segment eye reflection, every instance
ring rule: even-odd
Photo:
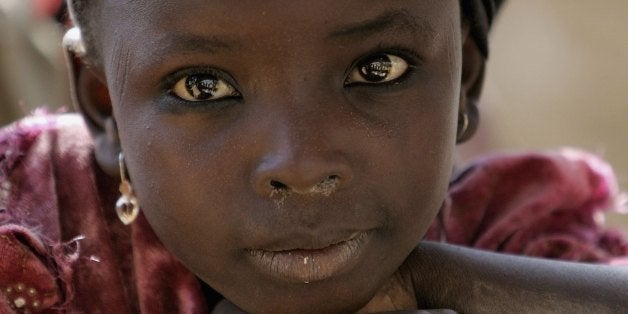
[[[365,83],[374,84],[392,81],[398,79],[406,73],[409,67],[408,63],[400,57],[389,54],[379,54],[369,57],[361,62],[352,70],[347,79],[346,84],[357,83]]]
[[[172,93],[178,97],[187,101],[199,101],[218,100],[222,98],[232,97],[241,95],[233,86],[211,74],[195,74],[186,76],[179,80],[172,89]]]

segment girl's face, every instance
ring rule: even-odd
[[[333,1],[208,1],[180,0],[130,1],[108,0],[101,8],[97,40],[127,166],[145,215],[161,240],[189,269],[230,300],[248,311],[293,311],[359,308],[392,275],[424,234],[442,204],[452,166],[461,78],[460,18],[457,0]]]

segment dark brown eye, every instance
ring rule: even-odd
[[[378,54],[366,59],[358,64],[350,73],[345,83],[347,84],[356,83],[367,83],[374,84],[388,82],[397,79],[406,73],[409,66],[405,60],[397,56],[389,54]]]
[[[199,101],[216,100],[227,97],[239,96],[238,91],[228,83],[210,74],[197,74],[186,76],[179,80],[175,85],[172,90],[173,93],[180,98],[189,101]]]

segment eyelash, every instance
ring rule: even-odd
[[[177,71],[165,78],[161,88],[167,97],[167,101],[160,105],[161,109],[168,112],[183,112],[189,110],[198,110],[202,111],[218,109],[225,107],[234,102],[239,102],[243,97],[229,97],[213,100],[193,102],[182,99],[174,94],[173,90],[176,83],[187,76],[207,74],[211,75],[231,85],[237,90],[239,90],[238,85],[232,77],[225,72],[209,66],[201,66]],[[390,81],[378,83],[366,83],[360,82],[348,83],[343,83],[345,89],[357,88],[386,89],[397,88],[410,78],[415,70],[423,61],[421,57],[416,52],[409,48],[379,44],[375,48],[364,54],[360,58],[356,59],[344,73],[344,81],[346,81],[351,73],[362,63],[376,55],[381,54],[388,54],[397,56],[403,59],[408,65],[408,69],[398,78]]]
[[[168,75],[164,80],[162,87],[163,90],[167,92],[171,92],[175,84],[181,79],[187,76],[196,75],[208,74],[214,76],[227,82],[235,87],[237,84],[234,79],[223,71],[210,66],[199,66],[176,71],[172,74]]]
[[[163,102],[160,106],[163,111],[175,113],[185,112],[187,110],[195,110],[204,111],[222,108],[234,102],[238,102],[242,97],[227,97],[215,100],[199,101],[195,102],[182,99],[174,94],[174,88],[177,82],[188,76],[208,74],[213,76],[218,79],[223,80],[232,86],[237,90],[239,90],[237,82],[224,71],[208,66],[200,66],[176,71],[165,78],[161,86],[162,93],[166,96],[167,101]]]
[[[369,83],[357,83],[345,84],[344,89],[365,87],[369,88],[388,89],[396,87],[402,84],[410,78],[415,71],[423,62],[423,58],[412,49],[400,46],[392,46],[380,43],[375,48],[364,54],[350,65],[350,66],[344,73],[345,80],[358,65],[372,57],[379,54],[388,54],[398,56],[408,63],[408,70],[400,77],[394,80],[375,84]]]

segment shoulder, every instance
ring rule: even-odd
[[[26,176],[41,175],[42,166],[49,165],[57,160],[70,158],[75,161],[74,166],[80,166],[86,162],[93,150],[92,140],[82,119],[78,114],[67,114],[53,115],[41,113],[19,120],[12,124],[0,129],[0,183],[7,185],[14,180],[24,181],[20,176]]]
[[[22,163],[30,158],[36,158],[53,157],[57,155],[71,154],[78,155],[88,153],[92,150],[92,142],[82,118],[76,114],[51,115],[47,114],[37,114],[17,121],[5,127],[0,130],[0,180],[5,179]]]
[[[18,121],[0,130],[0,208],[4,210],[5,220],[7,215],[14,221],[18,221],[23,225],[28,225],[30,220],[35,224],[40,224],[42,220],[46,221],[46,217],[54,216],[58,208],[58,192],[59,178],[66,177],[68,173],[77,176],[91,176],[92,168],[92,142],[81,117],[75,114],[52,115],[44,114],[38,114]],[[57,232],[50,229],[54,238]]]
[[[81,185],[74,179],[92,176],[92,141],[80,116],[73,114],[54,115],[38,114],[14,123],[0,130],[0,251],[3,257],[0,261],[0,284],[6,297],[0,297],[0,312],[27,311],[57,306],[65,301],[62,296],[71,294],[71,267],[77,257],[72,251],[77,239],[68,239],[63,227],[68,205],[83,196],[68,197],[64,191],[64,186]]]
[[[13,159],[25,157],[36,143],[47,142],[49,148],[64,152],[79,149],[83,151],[92,147],[92,142],[84,122],[81,116],[77,114],[52,114],[36,113],[36,114],[17,121],[5,127],[0,129],[0,153],[3,157],[9,159],[0,159],[5,167],[13,165],[18,161]],[[13,160],[8,164],[7,160]]]

